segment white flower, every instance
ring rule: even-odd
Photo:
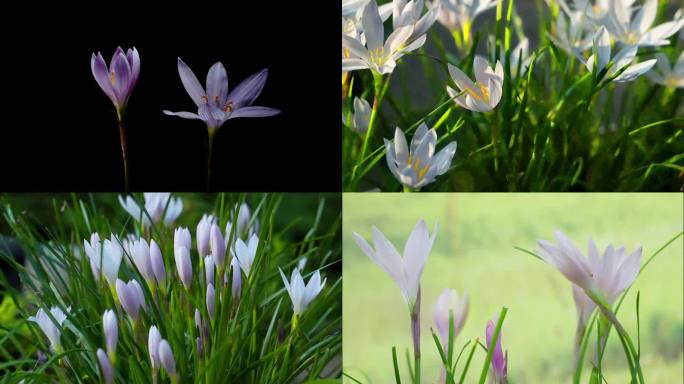
[[[347,16],[355,14],[359,10],[363,8],[369,0],[342,0],[342,15]]]
[[[413,31],[406,43],[408,45],[416,43],[418,48],[425,44],[427,30],[433,25],[437,18],[441,5],[439,2],[433,2],[428,11],[421,17],[424,6],[424,0],[392,0],[393,22],[393,29],[395,30],[401,27],[408,26],[413,26]]]
[[[90,242],[84,240],[84,250],[89,258],[92,271],[94,275],[95,279],[99,279],[101,271],[110,285],[113,285],[116,281],[123,254],[123,250],[119,242],[113,234],[101,244],[98,233],[92,233]]]
[[[150,282],[154,281],[155,277],[154,271],[152,267],[150,255],[150,248],[146,240],[141,238],[131,242],[129,252],[136,266],[146,281]]]
[[[633,283],[639,271],[642,251],[641,246],[627,257],[624,247],[616,249],[610,244],[604,252],[603,257],[599,257],[599,253],[593,240],[589,239],[587,260],[569,239],[561,231],[555,231],[554,233],[559,245],[555,245],[543,240],[539,240],[540,256],[548,263],[555,267],[569,280],[584,290],[600,296],[610,304],[627,288]]]
[[[396,65],[396,61],[406,53],[419,48],[424,41],[417,39],[411,44],[407,44],[408,39],[412,37],[414,27],[410,25],[401,27],[392,32],[383,45],[384,35],[384,29],[377,5],[375,0],[370,0],[364,9],[362,18],[365,40],[365,44],[358,38],[342,34],[342,44],[349,56],[342,59],[342,71],[344,72],[362,69],[369,69],[381,75],[391,73]]]
[[[355,97],[353,102],[353,106],[354,110],[352,114],[351,119],[349,124],[349,128],[353,131],[361,135],[365,135],[369,124],[372,110],[370,104],[363,98]]]
[[[144,193],[144,198],[145,202],[144,206],[145,212],[142,212],[140,207],[133,197],[127,196],[125,200],[119,195],[119,201],[122,207],[137,221],[142,219],[143,223],[146,227],[150,227],[150,218],[154,224],[162,221],[163,214],[163,223],[167,226],[173,223],[183,210],[183,204],[181,198],[171,198],[170,193]]]
[[[556,35],[547,32],[547,36],[551,39],[556,46],[562,49],[567,53],[577,56],[591,47],[592,41],[592,35],[587,26],[588,24],[583,12],[574,12],[566,9],[567,16],[562,12],[558,13],[556,25]]]
[[[585,62],[581,56],[578,58],[583,61],[590,72],[594,71],[594,62],[596,59],[596,74],[600,73],[607,65],[611,60],[613,63],[605,76],[611,77],[624,68],[623,72],[612,81],[618,82],[626,82],[631,81],[648,71],[655,65],[657,59],[652,59],[637,63],[632,64],[635,60],[638,47],[635,45],[628,45],[623,48],[611,59],[611,53],[610,36],[605,27],[601,26],[594,37],[593,44],[596,55],[592,54]]]
[[[197,226],[196,233],[197,248],[199,256],[202,257],[208,255],[210,252],[209,244],[210,238],[210,231],[212,224],[217,223],[217,217],[211,214],[204,214],[201,219]]]
[[[639,7],[632,7],[631,2],[619,1],[612,1],[610,8],[610,18],[611,22],[606,24],[615,39],[626,44],[642,46],[655,46],[670,45],[668,39],[680,30],[684,25],[684,19],[681,8],[675,13],[673,21],[668,22],[652,27],[656,17],[658,5],[658,0],[645,0],[643,6]]]
[[[436,224],[432,236],[430,236],[426,223],[421,219],[416,225],[409,236],[404,248],[403,258],[398,252],[391,242],[374,226],[372,228],[373,248],[367,243],[365,239],[356,233],[353,234],[357,244],[366,255],[390,275],[398,285],[407,304],[412,312],[416,302],[422,273],[436,236],[438,226]]]
[[[185,288],[189,290],[191,286],[192,282],[192,265],[189,251],[186,247],[181,245],[175,249],[174,254],[178,274],[181,281]]]
[[[249,277],[250,271],[255,258],[259,240],[256,234],[252,234],[247,243],[243,242],[242,239],[238,239],[235,245],[235,249],[234,254],[237,259],[241,269],[244,271],[246,276]]]
[[[157,371],[160,365],[159,352],[159,345],[162,339],[157,327],[153,325],[150,327],[148,335],[148,348],[152,370]]]
[[[684,50],[680,55],[676,63],[671,67],[667,56],[661,52],[656,53],[657,65],[645,75],[654,82],[670,88],[684,88]]]
[[[418,128],[411,141],[410,149],[407,143],[404,133],[396,127],[394,140],[390,141],[385,139],[386,155],[388,165],[392,173],[404,186],[414,189],[418,189],[434,181],[436,177],[447,172],[458,145],[453,141],[436,154],[437,135],[434,129],[429,130],[423,122]]]
[[[252,218],[249,206],[244,202],[240,205],[235,205],[233,214],[231,212],[231,217],[233,221],[237,226],[236,228],[238,237],[243,238],[254,233],[258,231],[259,225],[259,221],[256,217],[250,227],[250,223]],[[226,231],[226,236],[229,236],[229,231]],[[237,212],[237,218],[234,217]]]
[[[321,291],[327,279],[321,280],[320,272],[318,269],[309,280],[308,284],[304,284],[304,280],[301,275],[299,269],[295,268],[293,271],[289,282],[280,268],[278,268],[293,305],[293,310],[296,315],[301,315],[306,309],[311,302]]]
[[[116,283],[116,292],[122,307],[135,323],[139,317],[139,312],[141,308],[146,309],[146,304],[144,294],[140,285],[134,278],[127,283],[117,278]]]
[[[61,351],[61,344],[60,340],[61,332],[61,327],[67,317],[59,307],[53,306],[50,310],[51,315],[54,317],[54,322],[42,308],[38,309],[36,316],[29,317],[28,320],[36,323],[48,338],[50,343],[51,349],[56,352]],[[67,307],[67,313],[70,312],[71,307]]]
[[[450,324],[449,317],[451,311],[453,318],[453,336],[455,339],[462,329],[468,314],[469,304],[469,297],[466,291],[463,296],[459,297],[457,291],[453,289],[445,289],[439,297],[435,307],[434,318],[436,326],[440,336],[445,353],[448,353],[449,335]]]
[[[482,13],[496,6],[496,0],[435,0],[433,3],[441,1],[443,5],[438,13],[437,20],[445,27],[451,31],[460,31],[465,41],[470,40],[472,25],[475,18]]]
[[[530,64],[532,58],[529,54],[529,41],[527,37],[523,37],[513,49],[511,49],[510,56],[510,69],[511,75],[514,79],[519,73],[519,76],[524,76]],[[500,57],[502,58],[502,65],[505,65],[505,53],[502,45]],[[520,68],[517,67],[520,63]]]
[[[455,98],[455,102],[462,107],[477,112],[486,112],[490,111],[497,106],[502,96],[503,83],[504,79],[503,67],[500,61],[497,61],[495,68],[490,67],[488,61],[482,56],[476,55],[474,61],[474,72],[477,83],[473,83],[469,77],[458,68],[448,63],[448,70],[452,79],[460,90],[458,92],[447,85],[447,91],[451,98]],[[456,97],[461,91],[466,91],[462,96]]]
[[[108,353],[112,358],[115,354],[118,341],[118,324],[116,315],[114,310],[106,310],[103,315],[103,331],[105,336],[105,340]]]

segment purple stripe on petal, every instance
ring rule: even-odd
[[[234,111],[228,118],[229,119],[240,117],[263,117],[272,116],[280,113],[281,111],[277,109],[273,108],[258,106],[246,106]]]
[[[129,94],[129,86],[131,79],[131,68],[123,51],[117,50],[118,53],[113,60],[110,70],[112,74],[111,77],[113,87],[120,106],[122,106],[126,104]]]
[[[228,91],[228,79],[226,71],[222,63],[217,61],[210,69],[207,75],[206,86],[207,95],[211,103],[216,105],[221,109],[226,104]]]
[[[263,69],[244,80],[234,89],[233,89],[228,96],[228,101],[233,103],[233,109],[239,109],[244,106],[248,106],[252,104],[262,91],[268,74],[268,69]]]
[[[179,57],[178,59],[178,69],[181,80],[186,90],[192,99],[198,107],[207,102],[207,98],[206,93],[193,72]]]
[[[91,70],[96,81],[100,87],[115,105],[116,103],[116,99],[109,76],[109,72],[105,62],[99,51],[97,55],[93,54],[91,58]]]

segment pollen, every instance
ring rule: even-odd
[[[223,111],[226,112],[232,112],[233,108],[233,103],[231,102],[227,102],[223,107]]]
[[[115,85],[116,75],[115,77],[115,73],[112,69],[110,77],[110,82],[111,80],[112,85]]]
[[[201,99],[206,103],[208,103],[208,98],[205,94],[204,96],[201,96]]]
[[[490,97],[489,88],[483,84],[482,83],[478,83],[479,91],[480,89],[480,94],[479,94],[474,90],[469,88],[467,91],[468,94],[475,99],[479,101],[484,101],[485,103],[489,103],[490,99]]]

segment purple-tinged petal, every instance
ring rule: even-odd
[[[507,369],[505,360],[501,345],[502,333],[501,329],[496,341],[492,355],[492,359],[491,361],[492,367],[496,375],[500,378],[505,378],[507,375]],[[489,320],[487,324],[486,331],[486,338],[488,347],[491,343],[491,340],[493,336],[496,326],[492,320]]]
[[[202,118],[198,115],[194,113],[190,112],[180,111],[182,112],[174,112],[166,110],[163,110],[163,113],[170,116],[176,116],[187,119],[198,119],[202,120]]]
[[[118,54],[114,57],[110,69],[113,88],[119,102],[120,106],[122,106],[126,104],[128,97],[129,86],[131,79],[131,68],[125,55],[122,51],[117,50]]]
[[[264,117],[276,115],[280,113],[281,111],[277,109],[273,108],[258,106],[248,106],[237,109],[226,118],[229,119],[240,117]]]
[[[137,83],[139,77],[140,69],[140,58],[137,50],[134,46],[133,48],[128,50],[126,55],[131,69],[131,80],[129,86],[129,94],[132,92],[133,88]]]
[[[104,351],[99,347],[96,353],[102,373],[102,376],[104,383],[109,384],[114,383],[114,374],[112,365],[109,359]]]
[[[206,83],[206,91],[210,102],[221,108],[226,104],[228,91],[228,80],[226,70],[221,62],[216,62],[208,71]]]
[[[233,111],[242,107],[251,105],[260,94],[265,84],[268,73],[268,69],[263,69],[242,81],[236,88],[231,91],[227,98],[228,101],[232,103]]]
[[[201,85],[192,71],[179,57],[178,59],[178,69],[181,80],[187,92],[192,99],[198,107],[203,104],[207,103],[207,98],[206,93],[204,89]]]
[[[108,69],[102,56],[98,51],[98,55],[92,54],[91,61],[91,70],[96,81],[100,87],[115,105],[117,104],[117,99],[114,93]]]

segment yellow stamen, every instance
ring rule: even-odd
[[[475,99],[479,101],[484,101],[485,103],[489,103],[490,97],[490,95],[489,90],[487,86],[481,83],[477,83],[478,86],[480,91],[481,95],[476,92],[472,89],[467,89],[467,93],[469,94]]]
[[[115,85],[115,81],[116,77],[115,76],[115,72],[112,70],[110,77],[110,82],[111,80],[112,85]]]
[[[231,100],[224,105],[223,110],[225,112],[232,112],[233,108],[233,104]]]

